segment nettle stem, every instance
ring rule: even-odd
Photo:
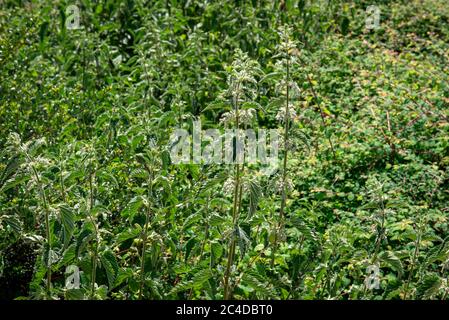
[[[240,164],[236,163],[235,166],[235,173],[234,194],[233,199],[232,224],[233,228],[231,237],[231,241],[229,246],[228,255],[227,265],[224,278],[224,299],[229,300],[232,296],[231,288],[229,281],[231,269],[234,262],[235,248],[236,248],[235,233],[237,227],[238,215],[240,208],[241,196],[240,179],[241,173],[241,169]],[[238,140],[239,119],[239,115],[238,102],[239,97],[238,93],[240,88],[240,84],[237,84],[237,93],[234,97],[234,106],[236,114],[235,115],[236,123],[235,121],[236,135],[237,135],[236,140]]]
[[[39,186],[41,196],[44,207],[45,217],[46,237],[48,252],[46,264],[47,271],[47,275],[46,286],[47,294],[50,295],[51,293],[51,278],[52,274],[51,263],[51,243],[50,220],[50,216],[49,207],[45,191],[43,187],[42,182],[37,171],[35,167],[31,164],[31,168],[34,175]],[[33,163],[31,158],[26,151],[25,155],[29,163]]]
[[[142,299],[145,281],[145,265],[146,247],[148,235],[148,227],[151,213],[150,198],[152,194],[152,177],[153,173],[151,168],[146,167],[147,170],[149,174],[149,181],[148,200],[145,221],[145,223],[142,234],[142,246],[141,261],[140,272],[141,270],[140,282],[139,295],[139,299]]]
[[[89,192],[90,190],[89,207],[88,214],[92,224],[94,228],[95,236],[95,242],[93,246],[92,266],[91,289],[91,296],[94,297],[95,293],[96,274],[98,254],[99,239],[99,235],[98,228],[96,224],[95,220],[92,214],[94,200],[93,187],[93,173],[92,171],[89,177]]]
[[[285,216],[285,211],[287,196],[286,184],[287,180],[287,173],[288,151],[289,130],[290,122],[290,113],[289,109],[290,91],[289,93],[290,85],[290,55],[287,49],[286,68],[286,108],[284,118],[284,155],[282,173],[282,190],[281,205],[279,215],[279,220],[275,229],[273,250],[271,257],[271,266],[274,267],[275,254],[277,250],[278,244],[279,234],[283,228]]]
[[[419,254],[419,248],[421,243],[422,237],[422,224],[421,215],[419,218],[417,233],[417,237],[415,241],[415,248],[411,261],[408,279],[405,285],[404,294],[404,300],[407,300],[410,292],[410,283],[411,283],[416,264]]]

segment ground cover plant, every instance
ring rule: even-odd
[[[253,0],[241,1],[187,0],[61,0],[49,1],[1,0],[0,13],[0,299],[411,299],[449,299],[449,6],[446,0],[370,1]],[[267,132],[267,149],[256,162],[249,153],[237,154],[252,137],[251,132]],[[214,138],[223,142],[223,159],[210,158]],[[180,158],[172,150],[185,146],[203,150],[198,158],[189,151]],[[191,134],[201,129],[200,141]],[[247,132],[246,141],[238,136]]]

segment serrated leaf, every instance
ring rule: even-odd
[[[263,283],[257,278],[254,275],[246,273],[242,278],[242,284],[247,286],[251,288],[256,292],[262,295],[262,298],[273,298],[275,295],[273,291],[269,289],[269,287],[264,283]]]
[[[441,287],[442,283],[443,283],[441,278],[437,275],[435,274],[431,274],[433,275],[428,275],[424,278],[423,283],[420,284],[417,289],[419,297],[420,295],[422,299],[431,299],[437,295]]]
[[[108,250],[104,251],[100,258],[103,267],[105,268],[109,286],[109,289],[112,289],[118,273],[119,267],[117,262],[115,256],[112,251]]]
[[[186,249],[185,260],[186,262],[192,250],[197,242],[196,238],[194,237],[193,236],[186,244]]]
[[[7,180],[6,181],[3,185],[1,189],[2,192],[4,192],[30,179],[30,176],[27,174],[19,174]]]
[[[399,275],[402,275],[404,270],[403,271],[403,266],[401,261],[393,252],[389,251],[383,251],[379,256],[379,260],[384,263],[391,268],[399,273]]]
[[[212,277],[212,273],[210,269],[203,269],[197,272],[196,272],[194,277],[190,280],[184,280],[177,284],[170,292],[170,294],[174,294],[180,292],[186,291],[190,289],[194,288],[198,289],[202,287],[202,285]]]
[[[257,210],[258,203],[262,194],[261,188],[257,181],[253,180],[249,180],[249,208],[249,217],[251,217]]]
[[[126,208],[121,212],[121,216],[124,217],[128,218],[131,220],[133,219],[134,215],[138,213],[139,209],[141,208],[143,204],[143,200],[142,197],[134,197],[128,204]]]
[[[228,221],[227,220],[225,217],[220,216],[216,214],[212,214],[209,218],[209,224],[212,226],[219,226]]]
[[[5,181],[16,171],[20,164],[19,157],[15,156],[15,157],[10,158],[6,167],[3,171],[0,177],[0,189],[2,189],[2,187]]]
[[[142,231],[142,227],[141,229],[140,225],[136,225],[135,228],[131,229],[130,228],[118,234],[117,238],[117,242],[120,243],[132,238],[136,238]]]
[[[84,300],[85,298],[85,290],[83,289],[67,289],[64,294],[65,299],[68,300]]]
[[[314,241],[316,241],[316,235],[314,231],[306,224],[304,220],[303,220],[298,217],[292,217],[290,220],[290,222],[305,238],[306,239]]]
[[[221,244],[215,242],[211,244],[211,253],[214,260],[214,261],[218,261],[218,259],[222,256],[223,252],[223,248]]]
[[[250,242],[249,238],[246,233],[242,228],[238,227],[236,229],[237,242],[240,250],[240,254],[242,258],[243,257]]]
[[[80,251],[82,251],[87,244],[93,237],[94,236],[93,232],[89,229],[84,229],[79,235],[76,242],[75,256],[78,257],[79,257]]]
[[[5,215],[0,217],[0,221],[2,221],[6,223],[6,225],[10,227],[14,232],[19,233],[22,231],[23,224],[22,222],[17,216],[13,215]]]
[[[72,209],[68,206],[64,204],[59,206],[59,210],[61,222],[63,224],[64,232],[64,248],[66,248],[73,234],[75,227],[75,215]]]
[[[70,264],[75,258],[76,257],[75,253],[76,249],[76,244],[72,244],[63,252],[62,257],[59,263],[59,267],[65,266]]]

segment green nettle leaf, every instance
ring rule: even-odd
[[[203,269],[199,271],[198,271],[192,279],[192,284],[194,288],[201,288],[202,285],[211,278],[212,278],[212,271],[209,269]]]
[[[448,237],[443,240],[441,244],[430,249],[426,261],[428,265],[437,261],[443,262],[449,260],[449,237]]]
[[[147,180],[149,177],[149,175],[147,171],[141,168],[137,168],[131,172],[130,177],[134,178],[138,178]],[[133,201],[133,200],[129,203],[131,204]]]
[[[85,298],[86,293],[85,290],[80,288],[81,289],[66,289],[64,295],[66,300],[84,300]]]
[[[194,237],[195,238],[191,238],[186,244],[186,249],[185,260],[186,262],[193,248],[195,248],[196,243],[198,242],[196,238]]]
[[[116,260],[115,256],[112,251],[108,250],[105,250],[101,256],[101,262],[103,267],[105,268],[108,281],[109,285],[109,289],[112,289],[116,280],[119,268],[119,266]]]
[[[131,268],[124,268],[126,269],[120,268],[122,269],[119,269],[116,277],[114,286],[116,287],[121,285],[124,282],[129,279],[132,279],[133,277],[133,272]]]
[[[316,238],[316,233],[307,225],[305,221],[298,217],[293,217],[290,219],[290,223],[297,229],[301,232],[301,233],[306,239],[314,241],[318,238]]]
[[[401,261],[393,252],[389,251],[384,251],[378,257],[380,261],[386,264],[386,265],[399,273],[399,275],[402,275],[404,271],[403,266]]]
[[[23,227],[23,223],[17,216],[9,215],[3,215],[5,216],[0,216],[0,224],[3,220],[7,226],[11,227],[13,231],[17,233],[21,233]]]
[[[198,221],[202,220],[203,217],[198,213],[200,212],[197,212],[187,217],[183,225],[183,229],[185,229],[189,227],[193,224],[197,223]]]
[[[3,185],[0,190],[3,192],[5,192],[29,180],[32,177],[28,174],[18,174],[5,181]]]
[[[193,288],[193,282],[191,281],[181,281],[174,287],[173,288],[169,293],[169,295],[177,294],[177,293],[189,290],[189,289]]]
[[[115,176],[109,172],[106,171],[106,170],[102,170],[98,172],[97,175],[99,179],[107,181],[112,183],[113,186],[118,187],[119,187],[119,184]]]
[[[275,294],[273,290],[262,281],[257,277],[253,274],[251,274],[247,273],[243,275],[242,281],[242,285],[252,288],[255,292],[259,293],[262,297],[267,298],[271,298],[275,297]]]
[[[202,269],[195,273],[194,277],[190,280],[186,281],[182,281],[175,286],[170,292],[169,294],[175,294],[179,292],[187,291],[187,290],[195,288],[196,289],[200,289],[204,283],[208,281],[212,277],[212,273],[210,269]]]
[[[76,257],[76,243],[72,244],[67,248],[65,250],[62,254],[62,257],[60,261],[59,262],[59,267],[70,265],[70,264]]]
[[[84,229],[79,235],[77,239],[76,243],[75,254],[78,258],[81,252],[85,247],[90,240],[93,239],[94,235],[93,231],[89,229]]]
[[[121,243],[127,240],[135,238],[142,232],[142,228],[140,225],[136,224],[135,223],[134,228],[129,228],[126,230],[118,234],[117,239],[117,243]]]
[[[170,154],[168,150],[163,150],[161,154],[162,164],[162,169],[166,171],[171,163]]]
[[[143,198],[139,196],[135,197],[129,202],[127,207],[121,212],[121,216],[125,218],[129,218],[130,220],[131,221],[136,214],[137,214],[139,210],[143,205]]]
[[[218,243],[215,242],[211,244],[211,253],[214,260],[215,261],[219,261],[219,260],[222,255],[224,250],[222,245]]]
[[[45,266],[51,268],[58,262],[60,257],[59,258],[58,252],[52,249],[51,250],[46,242],[44,245],[44,249],[42,257],[42,262],[44,265]]]
[[[212,214],[209,218],[209,224],[212,226],[220,226],[226,222],[228,222],[228,219],[226,217],[220,216],[217,214]]]
[[[3,185],[8,178],[17,170],[20,164],[20,158],[16,156],[9,159],[9,160],[6,167],[3,171],[0,176],[0,190],[3,190]]]
[[[240,251],[241,257],[245,256],[246,250],[250,242],[250,240],[248,236],[244,230],[242,228],[238,227],[236,229],[236,235],[238,244]]]
[[[260,185],[254,180],[250,180],[248,181],[249,187],[249,215],[250,217],[256,212],[259,201],[262,195],[262,193]]]
[[[39,262],[43,260],[43,257],[41,255],[36,261],[35,272],[34,272],[32,281],[30,283],[30,289],[34,291],[38,291],[42,284],[47,270],[45,263],[41,263]]]
[[[163,297],[160,292],[160,283],[148,277],[145,280],[145,284],[151,291],[156,297],[158,299],[163,299]]]
[[[64,179],[65,183],[70,183],[74,181],[75,180],[80,179],[84,177],[84,175],[83,171],[79,170],[76,170],[69,172],[65,175],[63,179]]]
[[[64,231],[64,245],[65,249],[67,247],[72,236],[75,228],[75,215],[72,209],[68,206],[64,204],[59,206],[59,208],[60,218],[63,225]]]
[[[423,299],[431,299],[435,297],[439,292],[443,284],[443,280],[436,274],[432,274],[430,275],[426,275],[422,283],[418,286],[417,291],[418,289],[418,295]]]

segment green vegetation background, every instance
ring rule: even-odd
[[[449,6],[446,0],[370,1],[207,1],[203,0],[181,1],[106,0],[92,1],[36,1],[0,0],[0,299],[26,298],[37,299],[223,299],[223,275],[229,260],[228,242],[234,238],[238,244],[230,275],[231,296],[237,299],[447,299],[449,291],[448,273],[449,263]],[[241,200],[242,212],[236,226],[231,221],[232,197],[222,188],[231,171],[220,165],[172,165],[166,149],[170,132],[176,127],[191,128],[192,120],[201,118],[204,128],[217,127],[226,106],[216,101],[226,88],[237,48],[259,63],[256,97],[250,102],[258,106],[256,125],[261,128],[281,128],[276,118],[281,94],[276,89],[279,78],[269,76],[275,69],[277,47],[281,41],[277,30],[285,24],[291,27],[301,61],[290,73],[300,92],[290,106],[296,113],[291,140],[294,146],[288,161],[289,188],[282,233],[276,233],[281,202],[275,175],[269,179],[250,167],[250,183]],[[80,7],[82,30],[65,29],[66,6],[74,4]],[[382,12],[379,29],[367,30],[365,24],[367,6],[376,4]],[[75,264],[81,272],[81,288],[65,288],[66,269]],[[365,285],[369,265],[379,266],[379,288],[368,289]]]

